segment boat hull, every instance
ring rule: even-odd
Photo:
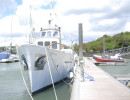
[[[28,66],[25,68],[28,69],[28,72],[30,84],[30,89],[31,93],[34,93],[40,90],[52,85],[52,81],[50,76],[50,72],[52,74],[53,82],[56,83],[60,81],[65,78],[66,78],[70,71],[73,71],[74,62],[73,61],[73,55],[69,53],[67,53],[63,51],[56,50],[47,48],[42,46],[30,45],[23,45],[18,48],[18,50],[19,56],[21,61],[24,62],[24,66]],[[50,66],[50,71],[49,69]]]
[[[98,62],[124,62],[124,60],[112,59],[106,59],[101,57],[93,56],[94,59]]]

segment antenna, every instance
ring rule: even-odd
[[[71,47],[74,51],[73,42],[73,37],[71,32]]]

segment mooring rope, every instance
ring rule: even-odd
[[[24,84],[29,95],[31,99],[31,100],[35,100],[34,99],[31,94],[26,83],[22,69],[22,67],[20,63],[20,60],[19,62],[20,69],[22,77],[22,78],[24,82]],[[19,54],[19,51],[17,47],[17,53]],[[18,54],[18,56],[19,60],[20,58]],[[20,50],[20,52],[21,52],[21,51]]]
[[[55,96],[56,100],[58,100],[55,87],[54,84],[53,77],[52,76],[52,72],[51,72],[49,60],[47,54],[47,47],[45,47],[46,56],[47,58],[47,62],[49,69],[49,71],[51,78],[52,83]]]

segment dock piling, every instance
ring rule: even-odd
[[[83,56],[83,32],[82,23],[79,23],[79,61],[81,72],[82,81],[84,81],[84,72],[83,63],[84,65]]]

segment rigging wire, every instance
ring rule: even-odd
[[[11,40],[10,47],[12,53],[12,32],[13,20],[13,10],[12,8],[12,12],[11,25],[11,33],[10,38]]]

